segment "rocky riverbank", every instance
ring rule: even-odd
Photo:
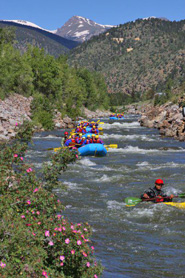
[[[128,112],[128,113],[141,115],[141,116],[138,121],[139,121],[140,125],[143,126],[151,128],[156,128],[158,129],[160,134],[164,136],[170,137],[174,137],[176,139],[181,141],[185,141],[185,117],[183,117],[182,112],[182,108],[179,108],[179,106],[170,102],[160,106],[155,106],[155,108],[152,104],[148,105],[145,104],[141,105],[131,105],[127,106]]]
[[[27,98],[21,95],[17,94],[14,94],[9,97],[4,100],[5,101],[0,100],[0,141],[6,141],[10,139],[15,137],[15,129],[17,124],[21,125],[25,119],[31,121],[31,110],[30,106],[33,98],[31,97]],[[55,128],[61,128],[63,129],[72,128],[77,124],[71,118],[67,117],[67,116],[62,119],[61,113],[59,111],[55,110],[54,120]],[[85,108],[83,110],[84,116],[88,118],[88,119],[93,118],[99,118],[109,116],[110,112],[111,111],[107,111],[103,112],[99,110],[93,112]],[[34,128],[38,130],[37,126]]]

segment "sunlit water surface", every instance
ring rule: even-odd
[[[118,148],[109,150],[107,156],[102,158],[92,157],[85,157],[68,167],[68,171],[61,175],[61,180],[68,188],[65,193],[59,189],[55,190],[62,202],[66,207],[65,215],[73,222],[88,222],[93,228],[92,241],[96,251],[96,256],[102,263],[105,269],[102,278],[169,277],[185,277],[185,211],[163,204],[142,204],[129,208],[125,206],[124,198],[130,196],[138,197],[146,189],[153,186],[155,179],[160,178],[164,179],[166,192],[176,194],[185,191],[185,143],[176,141],[171,138],[163,138],[159,135],[157,130],[140,127],[135,116],[129,115],[124,120],[112,121],[103,118],[104,123],[103,127],[104,133],[102,138],[106,144],[118,144]],[[26,156],[28,161],[34,164],[35,168],[41,168],[43,162],[48,160],[51,152],[45,150],[48,148],[60,146],[61,136],[64,130],[62,131],[43,132],[33,135],[34,146],[30,146]]]

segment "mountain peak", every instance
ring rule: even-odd
[[[76,15],[72,17],[61,27],[62,28],[57,29],[56,34],[68,39],[73,40],[80,42],[83,42],[89,39],[93,36],[98,35],[115,26],[110,25],[105,25],[99,24],[91,20],[81,16]]]

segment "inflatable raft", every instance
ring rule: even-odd
[[[83,146],[79,148],[78,149],[79,152],[81,156],[105,156],[107,153],[107,151],[103,144],[97,143],[91,143],[93,144],[88,144]]]
[[[114,117],[109,117],[110,120],[121,120],[125,118],[123,117],[120,118],[116,117],[112,116]]]

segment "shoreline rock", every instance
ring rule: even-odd
[[[33,99],[32,97],[28,97],[28,98],[18,94],[13,94],[4,100],[0,100],[0,142],[5,142],[15,137],[16,134],[15,131],[16,124],[21,125],[25,119],[31,121],[31,110],[30,106]],[[75,127],[76,121],[67,116],[62,119],[60,111],[54,110],[55,115],[54,116],[54,123],[55,129],[71,129]],[[83,108],[84,117],[78,117],[82,119],[85,117],[90,118],[99,118],[109,116],[110,111],[103,111],[97,110],[94,112],[87,109],[88,108]],[[35,131],[39,131],[44,130],[37,127],[35,127]]]
[[[128,113],[141,115],[140,119],[138,120],[141,126],[143,126],[151,128],[157,128],[162,136],[171,137],[172,137],[180,141],[185,141],[185,117],[183,117],[182,112],[182,108],[177,105],[172,103],[173,102],[169,102],[165,104],[160,106],[155,106],[155,107],[151,104],[146,106],[146,104],[144,105],[131,105],[127,106],[128,112]]]

